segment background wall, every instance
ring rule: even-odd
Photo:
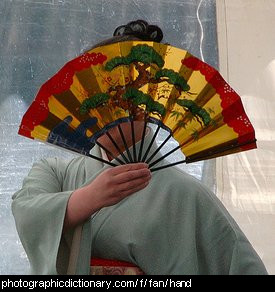
[[[275,152],[275,35],[274,31],[275,23],[275,0],[217,0],[217,18],[220,70],[232,87],[240,94],[247,113],[256,131],[258,149],[216,159],[217,173],[217,194],[243,230],[264,262],[270,274],[275,274]]]
[[[72,59],[98,41],[110,37],[115,27],[135,19],[144,19],[153,24],[157,24],[163,29],[165,37],[164,42],[189,50],[193,54],[217,68],[216,13],[214,0],[137,0],[19,0],[0,0],[0,133],[0,274],[23,274],[28,272],[28,262],[16,232],[14,223],[10,208],[12,194],[21,187],[22,181],[34,162],[43,157],[58,156],[70,158],[70,154],[52,147],[18,136],[17,132],[22,116],[34,98],[40,86],[68,61]],[[181,167],[206,183],[213,189],[214,187],[213,171],[215,161],[204,163],[195,163],[191,165]],[[179,152],[169,159],[173,162],[180,154]],[[163,140],[165,133],[159,136],[159,141]],[[167,147],[173,147],[172,141]]]

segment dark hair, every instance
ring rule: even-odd
[[[142,40],[149,41],[161,42],[163,35],[162,30],[157,26],[153,25],[149,25],[146,21],[142,20],[137,20],[135,21],[129,22],[128,24],[117,27],[114,32],[113,36],[125,36],[129,35],[134,36]]]
[[[146,21],[142,20],[136,20],[130,22],[125,25],[122,25],[116,28],[113,34],[113,37],[105,40],[93,46],[91,49],[101,46],[119,42],[123,41],[138,40],[150,41],[159,42],[163,39],[163,33],[161,29],[157,26],[155,25],[149,25]]]

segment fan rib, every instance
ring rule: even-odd
[[[151,172],[153,172],[163,169],[174,166],[179,164],[186,163],[186,160],[183,160],[169,164],[154,168],[150,169]]]
[[[172,134],[171,132],[168,136],[162,143],[154,152],[146,161],[146,163],[149,163],[161,149],[172,136]]]
[[[153,144],[158,133],[160,129],[160,125],[159,123],[155,133],[154,134],[154,135],[151,140],[149,145],[148,146],[144,155],[141,160],[141,162],[145,162],[146,159]]]
[[[112,152],[108,150],[105,146],[103,146],[100,142],[96,141],[96,144],[106,152],[106,154],[108,154],[110,156],[122,165],[126,163],[124,162],[120,159],[119,158],[114,156]]]
[[[133,160],[133,159],[129,150],[129,148],[126,141],[125,137],[121,128],[120,124],[118,124],[118,126],[119,132],[121,137],[126,151],[128,156],[128,159],[132,164]]]
[[[180,145],[176,147],[164,155],[162,156],[161,157],[150,164],[149,163],[149,168],[151,168],[151,167],[167,157],[168,156],[175,152],[177,150],[181,148],[181,145]]]
[[[107,137],[108,137],[115,147],[119,153],[123,158],[126,163],[129,163],[129,161],[122,151],[121,150],[113,138],[110,133],[106,132]]]
[[[135,139],[135,132],[133,119],[131,119],[131,126],[132,140],[133,154],[133,158],[134,162],[137,162],[136,151],[136,147],[135,142],[136,144]]]
[[[141,161],[141,158],[144,144],[145,134],[146,134],[147,122],[146,117],[145,120],[143,129],[142,136],[142,137],[139,150],[138,161]]]
[[[104,163],[114,167],[117,166],[119,165],[114,164],[116,163],[111,162],[99,157],[89,154],[86,155],[91,158]]]

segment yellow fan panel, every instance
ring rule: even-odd
[[[174,70],[175,72],[179,72],[182,66],[182,65],[181,61],[186,57],[187,53],[187,51],[183,50],[170,46],[168,46],[164,56],[164,62],[165,60],[164,68],[166,68]]]
[[[213,119],[220,114],[223,110],[223,108],[221,106],[221,100],[220,95],[216,93],[217,94],[213,95],[203,107],[209,113],[211,118]]]
[[[163,83],[152,83],[148,84],[147,92],[144,93],[150,94],[150,95],[155,101],[159,101],[160,98],[162,94],[162,88],[164,87]],[[153,43],[153,47],[156,51],[162,58],[163,59],[165,59],[169,50],[170,46],[165,45],[161,45],[158,43]],[[150,66],[149,70],[151,78],[154,78],[157,71],[161,69],[163,69],[154,64],[151,65],[153,66]],[[169,92],[171,92],[172,86],[171,86],[169,90]],[[162,66],[165,67],[165,66],[166,65]]]
[[[132,46],[139,44],[139,42],[132,41],[130,42],[126,41],[128,42],[122,42],[120,45],[119,51],[117,54],[117,56],[126,56],[131,53],[130,52],[132,48]],[[129,65],[131,66],[119,66],[124,69],[123,70],[122,72],[124,73],[126,79],[127,76],[129,78],[128,82],[124,82],[126,83],[129,83],[130,79],[131,81],[136,79],[138,75],[138,73],[135,68],[133,64]],[[116,67],[115,71],[117,69]]]
[[[188,95],[188,99],[195,99],[196,97],[203,89],[208,83],[203,75],[198,71],[193,71],[188,81],[188,85],[190,86],[190,95]]]
[[[68,116],[72,116],[73,119],[70,125],[71,127],[75,129],[76,128],[80,125],[80,121],[75,117],[73,116],[71,112],[69,112],[67,108],[66,108],[53,96],[52,95],[49,99],[48,107],[50,112],[60,119],[63,120]]]
[[[210,148],[218,145],[238,138],[238,134],[234,132],[234,130],[225,124],[221,127],[212,132],[196,141],[191,142],[187,147],[185,146],[181,148],[183,152],[186,156],[189,156],[193,154]]]
[[[80,82],[76,75],[74,75],[73,78],[73,82],[70,88],[71,91],[81,104],[87,97],[88,99],[89,95],[87,91],[84,88]]]
[[[31,136],[36,139],[38,139],[42,141],[47,141],[47,138],[50,132],[50,130],[40,125],[38,125],[38,127],[37,125],[31,133]]]
[[[121,86],[125,85],[125,75],[127,76],[125,69],[123,67],[125,66],[119,66],[110,72],[105,70],[104,67],[107,62],[113,58],[118,57],[116,56],[121,56],[120,43],[115,43],[117,44],[108,45],[101,47],[96,48],[90,51],[90,53],[101,53],[104,55],[108,56],[108,58],[103,65],[100,64],[96,66],[92,66],[91,69],[93,72],[95,76],[95,80],[100,88],[100,92],[107,92],[110,87],[113,86],[121,85]]]

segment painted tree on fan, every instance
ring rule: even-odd
[[[190,88],[185,79],[176,72],[170,69],[163,68],[164,64],[163,58],[151,47],[145,44],[134,46],[126,57],[116,57],[112,59],[105,64],[105,71],[111,71],[120,66],[127,66],[134,65],[138,73],[137,78],[128,82],[128,83],[123,86],[122,85],[110,86],[109,90],[105,93],[98,93],[86,99],[82,104],[79,111],[84,114],[95,108],[108,105],[117,106],[133,115],[138,119],[139,113],[144,111],[144,110],[141,106],[145,106],[145,113],[147,116],[150,113],[156,114],[162,117],[172,114],[172,116],[176,114],[172,109],[175,103],[182,107],[200,122],[200,124],[205,126],[209,125],[211,119],[209,114],[206,110],[199,106],[193,100],[180,99],[182,92],[188,92]],[[155,100],[148,94],[143,93],[140,89],[147,84],[159,84],[166,82],[175,87],[177,94],[168,100],[168,106],[165,108],[163,104]],[[155,74],[151,76],[149,71],[146,69],[155,64],[157,67]],[[179,125],[179,126],[183,124],[183,119]]]

